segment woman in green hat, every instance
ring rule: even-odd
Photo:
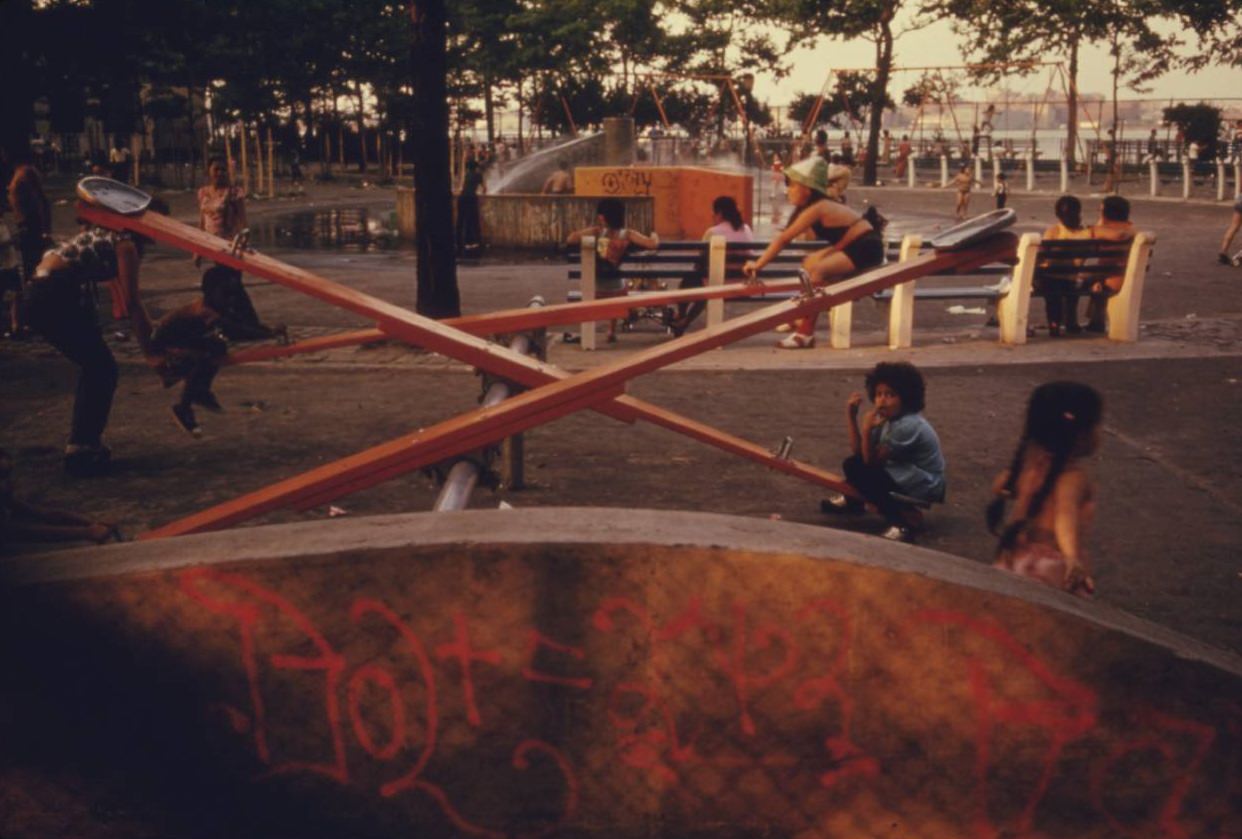
[[[794,207],[790,222],[759,258],[745,263],[742,271],[755,283],[758,271],[766,265],[789,243],[803,236],[828,243],[827,247],[811,253],[803,260],[802,267],[815,285],[822,285],[880,265],[884,259],[884,244],[881,236],[884,220],[872,206],[862,216],[844,204],[843,194],[850,177],[849,167],[830,165],[819,156],[811,156],[785,169],[787,198]],[[816,315],[796,321],[794,331],[776,346],[787,349],[813,348]]]

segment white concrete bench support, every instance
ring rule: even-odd
[[[889,349],[908,348],[912,346],[913,312],[914,308],[916,282],[914,280],[894,286],[889,315]],[[902,239],[899,261],[906,262],[918,256],[922,243],[921,235],[909,234]]]
[[[1000,328],[1000,343],[1013,345],[1026,343],[1030,303],[1038,251],[1041,238],[1038,234],[1027,234],[1021,235],[1017,247],[1017,261],[1008,293],[997,301],[997,315]]]
[[[833,306],[829,311],[829,338],[830,346],[834,349],[849,349],[851,341],[853,301]]]
[[[581,296],[582,301],[592,301],[596,299],[596,262],[595,255],[596,239],[592,236],[583,236],[581,240],[580,282]],[[582,323],[580,327],[580,346],[583,351],[592,351],[596,349],[596,325],[594,321]]]
[[[1138,340],[1140,311],[1148,264],[1155,238],[1152,234],[1140,232],[1135,237],[1131,246],[1122,288],[1119,293],[1108,301],[1108,337],[1113,341],[1134,342]]]
[[[708,271],[707,286],[712,287],[719,287],[725,283],[726,263],[726,240],[722,235],[716,234],[709,239],[708,256]],[[706,313],[707,328],[717,326],[724,321],[724,299],[714,299],[707,302]]]

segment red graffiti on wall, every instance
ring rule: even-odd
[[[910,623],[958,627],[1000,649],[1007,660],[1033,677],[1047,692],[1042,698],[1008,702],[999,696],[995,686],[989,679],[982,656],[967,656],[969,686],[976,717],[976,746],[974,772],[976,781],[975,832],[980,839],[990,839],[1002,833],[992,821],[988,808],[993,740],[997,729],[1003,727],[1034,727],[1047,733],[1048,743],[1041,762],[1041,770],[1016,824],[1009,829],[1016,837],[1029,835],[1039,805],[1046,793],[1064,749],[1068,744],[1084,737],[1095,727],[1097,720],[1098,696],[1090,687],[1053,671],[1050,667],[1032,654],[999,625],[958,612],[939,610],[922,610],[911,616]]]
[[[1161,835],[1170,839],[1189,839],[1190,834],[1179,820],[1186,796],[1216,738],[1216,729],[1196,721],[1184,719],[1149,709],[1144,709],[1134,715],[1134,730],[1143,733],[1117,743],[1105,759],[1096,764],[1091,781],[1092,799],[1096,808],[1119,834],[1129,836],[1150,835],[1146,825],[1139,827],[1123,823],[1106,800],[1106,783],[1124,757],[1138,753],[1156,755],[1171,771],[1172,777],[1167,794],[1156,817]]]
[[[838,792],[881,778],[881,761],[854,738],[856,703],[847,667],[857,636],[856,617],[844,603],[828,598],[809,599],[784,622],[739,599],[714,616],[693,595],[658,619],[645,604],[623,597],[605,597],[590,615],[585,641],[565,642],[534,626],[506,633],[513,647],[480,648],[465,614],[452,610],[447,642],[430,649],[408,622],[381,599],[356,597],[347,611],[352,627],[371,637],[391,637],[392,657],[350,663],[300,609],[278,593],[242,575],[202,567],[181,572],[180,588],[192,601],[229,622],[236,635],[250,709],[221,705],[232,729],[249,740],[266,775],[308,771],[344,784],[358,783],[346,760],[346,733],[350,734],[382,779],[375,791],[386,798],[414,792],[436,803],[446,820],[467,835],[488,837],[512,835],[465,813],[454,794],[433,779],[446,695],[439,680],[447,672],[460,683],[453,695],[471,729],[481,729],[489,694],[479,695],[478,667],[492,668],[484,685],[505,677],[582,697],[599,690],[618,762],[662,786],[682,788],[698,769],[765,767],[810,772],[821,787]],[[963,650],[962,675],[974,720],[974,799],[971,818],[975,837],[1029,836],[1068,745],[1092,736],[1099,722],[1099,697],[1091,687],[1057,672],[997,624],[962,612],[928,609],[907,615],[902,632],[930,626],[959,633],[971,642],[948,647]],[[1095,763],[1090,785],[1093,805],[1119,834],[1189,836],[1181,817],[1189,793],[1216,738],[1215,728],[1150,709],[1140,719],[1142,733],[1120,743]],[[1045,737],[1036,776],[1018,814],[1005,825],[997,824],[989,805],[1001,732],[1033,730]],[[322,710],[323,752],[314,759],[291,752],[288,737],[273,737],[272,682],[289,674],[302,674]],[[1130,824],[1110,808],[1108,785],[1128,756],[1153,752],[1171,768],[1167,791],[1151,824]],[[579,781],[571,759],[550,742],[520,735],[508,759],[514,772],[555,771],[563,792],[556,815],[525,836],[543,836],[573,819],[579,806]],[[821,746],[816,762],[780,749],[745,748],[793,714],[815,715]],[[681,681],[717,686],[714,709],[730,709],[737,735],[723,752],[706,736],[724,721],[704,719],[700,696],[682,692]],[[644,662],[638,672],[609,676],[591,665],[595,650],[630,651],[624,660]],[[999,660],[1007,667],[1004,686],[994,664]],[[1022,686],[1015,699],[1012,674]]]
[[[246,675],[251,705],[250,726],[257,759],[273,767],[266,774],[306,771],[325,775],[342,784],[350,784],[338,690],[348,664],[300,610],[271,590],[240,575],[200,567],[181,573],[181,591],[211,612],[235,620],[240,631],[241,666]],[[348,614],[354,625],[374,616],[394,631],[417,668],[424,694],[422,747],[408,770],[378,787],[379,794],[388,798],[412,789],[421,792],[437,803],[447,820],[464,833],[485,837],[506,837],[506,833],[474,823],[460,812],[444,788],[422,777],[436,750],[439,719],[435,674],[421,638],[388,605],[374,598],[356,598]],[[322,683],[326,721],[332,744],[332,759],[321,763],[299,760],[274,760],[270,740],[271,720],[264,694],[264,666],[277,670],[324,671]],[[346,705],[349,724],[362,749],[378,761],[391,762],[409,745],[407,714],[397,678],[390,670],[370,661],[354,669],[346,683]],[[552,832],[573,816],[578,805],[578,783],[571,763],[554,745],[530,738],[520,741],[512,753],[512,768],[525,772],[534,758],[552,762],[561,775],[566,789],[561,815],[555,822],[516,836],[537,837]],[[388,737],[381,743],[376,740],[361,713],[363,691],[369,684],[384,691],[390,722]],[[309,641],[318,654],[309,656],[278,652],[261,655],[258,640],[261,630],[273,631],[293,626],[302,642]],[[499,664],[499,658],[489,653],[475,654],[466,642],[461,646],[447,645],[446,657],[459,655],[464,664],[463,679],[468,679],[468,663],[477,659]],[[462,644],[465,621],[457,621],[457,644]]]

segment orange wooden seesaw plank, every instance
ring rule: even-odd
[[[601,413],[624,422],[632,422],[639,416],[646,416],[659,425],[745,456],[781,471],[828,487],[853,493],[838,475],[797,461],[777,458],[763,447],[724,432],[712,432],[710,427],[630,397],[595,406]],[[227,241],[152,212],[141,216],[123,216],[86,204],[78,205],[81,217],[107,227],[128,229],[218,261],[224,260],[240,270],[255,272],[257,254],[233,255]],[[347,293],[355,311],[377,316],[386,309],[420,323],[437,323],[382,301],[267,257],[261,264],[263,274],[278,282],[294,274],[296,281],[285,283],[300,291],[307,277],[315,282],[317,296],[334,304]],[[501,325],[509,332],[541,325],[547,322],[543,309],[524,308],[498,312],[495,317],[481,316],[464,319],[469,329],[483,334]],[[503,371],[479,364],[490,371],[507,376],[530,388],[568,377],[569,373],[514,353],[515,366]],[[388,330],[365,330],[344,336],[330,336],[301,343],[305,352],[392,337],[408,340],[405,330],[393,330],[390,322]],[[574,321],[583,317],[582,308],[593,307],[590,314],[601,317],[624,312],[624,303],[604,300],[555,306],[551,318],[566,317]],[[278,357],[291,347],[260,347],[247,351],[249,360]],[[797,287],[797,279],[764,284],[770,290]],[[737,293],[749,293],[744,285],[735,284]],[[558,310],[573,313],[564,315],[554,314]],[[685,297],[685,293],[662,296]]]
[[[284,506],[313,506],[451,456],[469,451],[586,407],[596,407],[619,394],[629,379],[788,321],[858,298],[929,273],[980,260],[990,261],[1013,250],[1013,237],[999,237],[978,250],[928,255],[875,270],[823,290],[809,298],[786,301],[680,339],[642,351],[629,358],[543,385],[490,408],[481,408],[442,423],[259,490],[144,534],[145,539],[218,529]],[[700,424],[701,439],[726,436]],[[660,423],[686,432],[688,422],[674,416],[672,424]],[[750,455],[744,448],[752,445],[744,442],[736,453]],[[652,411],[652,422],[659,412]]]
[[[755,287],[740,283],[719,286],[662,292],[645,292],[640,295],[504,310],[490,313],[447,318],[436,322],[479,336],[518,332],[534,329],[621,317],[632,309],[715,299],[747,296],[755,293]],[[381,329],[372,328],[306,340],[284,346],[267,346],[250,348],[228,355],[224,364],[242,364],[349,346],[379,342],[393,337]],[[800,282],[795,278],[765,281],[762,289],[767,292],[787,292],[800,290]]]
[[[565,381],[585,382],[589,378],[604,375],[622,381],[785,322],[811,311],[817,311],[873,293],[882,288],[915,278],[922,271],[938,271],[957,266],[986,264],[1014,251],[1016,239],[1008,234],[1002,234],[981,249],[929,255],[908,262],[887,266],[833,286],[810,299],[790,301],[644,351],[607,367],[578,374]],[[804,464],[789,465],[757,445],[632,398],[622,397],[615,401],[632,409],[632,415],[740,455],[851,495],[856,493],[840,477]],[[327,480],[321,491],[296,504],[302,508],[313,506],[372,485],[401,473],[428,464],[419,462],[407,467],[398,461],[386,464],[375,480],[369,476],[339,481]],[[514,428],[491,443],[539,423],[535,422]],[[594,402],[588,406],[601,411],[605,408]],[[547,391],[551,384],[539,388],[540,393]]]

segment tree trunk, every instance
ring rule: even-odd
[[[490,74],[484,72],[483,81],[483,86],[487,139],[489,146],[495,143],[495,132],[494,105],[492,89],[492,82]]]
[[[867,159],[864,167],[863,180],[864,185],[872,186],[876,184],[879,159],[879,148],[883,111],[892,69],[894,39],[892,34],[891,23],[886,20],[881,23],[881,31],[876,43],[876,75],[871,93],[871,107],[867,145]]]
[[[360,81],[356,81],[356,97],[358,105],[358,124],[360,157],[359,168],[360,173],[366,173],[368,170],[368,159],[366,143],[366,131],[364,119],[364,106],[363,95]]]
[[[419,140],[414,144],[415,238],[417,261],[417,312],[435,318],[460,316],[460,298],[457,284],[451,190],[449,176],[449,122],[446,79],[447,68],[446,47],[447,32],[445,0],[409,0],[408,9],[411,25],[410,52],[414,93],[412,134]]]
[[[525,150],[524,117],[525,108],[522,94],[523,82],[519,77],[517,95],[518,107],[517,138],[518,152],[519,156],[524,154]]]
[[[0,168],[5,165],[2,161],[7,160],[9,166],[24,161],[30,152],[29,140],[34,128],[34,97],[36,86],[29,83],[30,57],[24,54],[25,45],[33,42],[30,31],[33,21],[32,0],[11,0],[0,3],[0,30],[5,33],[4,46],[0,51],[0,79],[6,80],[0,86],[0,149]],[[0,188],[7,186],[10,170],[0,171]]]
[[[1076,147],[1078,132],[1078,90],[1077,85],[1079,50],[1079,39],[1076,34],[1070,45],[1070,58],[1068,78],[1068,105],[1066,158],[1068,167],[1072,170],[1076,157]]]

